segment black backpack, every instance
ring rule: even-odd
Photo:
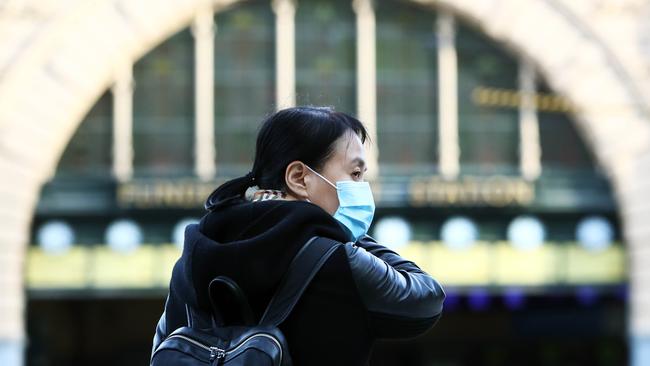
[[[336,241],[319,237],[313,237],[301,248],[292,261],[278,289],[271,300],[258,324],[254,324],[251,308],[239,286],[232,280],[223,276],[217,277],[211,281],[208,291],[209,298],[212,305],[212,314],[201,313],[186,306],[189,326],[179,328],[172,333],[160,344],[151,356],[151,366],[184,365],[265,366],[288,366],[292,365],[286,340],[278,327],[288,316],[313,278],[338,246]]]

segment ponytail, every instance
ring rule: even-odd
[[[209,196],[204,204],[206,210],[212,211],[218,208],[227,206],[243,199],[245,193],[248,188],[256,184],[255,174],[251,171],[246,175],[242,177],[236,178],[226,182],[214,190]]]
[[[245,176],[231,180],[223,184],[210,194],[204,205],[206,209],[212,211],[218,208],[244,201],[246,192],[249,187],[256,186],[262,189],[280,190],[287,193],[285,178],[286,168],[292,161],[300,161],[315,169],[321,169],[334,152],[334,143],[347,132],[352,132],[359,136],[362,142],[366,142],[367,132],[362,123],[355,118],[341,112],[337,112],[329,107],[304,106],[284,109],[273,113],[264,120],[258,134],[252,171]]]

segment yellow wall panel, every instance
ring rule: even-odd
[[[26,266],[26,282],[30,288],[77,288],[87,286],[87,281],[88,263],[87,259],[90,253],[88,247],[78,246],[74,246],[67,252],[62,254],[56,255],[46,253],[37,247],[29,247]]]
[[[605,250],[597,252],[588,251],[579,246],[571,246],[567,248],[567,260],[566,279],[568,283],[578,283],[582,284],[587,283],[617,283],[625,281],[626,276],[625,269],[626,260],[624,251],[622,245],[614,245]]]
[[[427,272],[443,284],[463,286],[466,285],[486,285],[490,283],[490,252],[489,244],[484,242],[477,242],[470,248],[461,250],[455,249],[451,249],[441,243],[437,243],[430,245]]]
[[[557,282],[558,269],[558,253],[556,245],[547,243],[537,248],[528,250],[521,250],[514,247],[508,242],[493,243],[493,261],[492,268],[494,272],[494,279],[496,284],[501,285],[538,285],[551,284]]]
[[[154,283],[155,277],[154,272],[156,247],[150,246],[143,246],[128,254],[117,253],[106,246],[100,246],[95,249],[92,258],[92,271],[90,272],[92,284],[97,287],[113,288],[144,287],[151,287]]]

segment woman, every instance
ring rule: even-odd
[[[215,190],[206,201],[207,212],[198,225],[187,227],[183,254],[174,267],[168,299],[154,338],[154,349],[171,331],[188,324],[187,313],[195,309],[210,311],[209,302],[205,295],[209,281],[219,275],[228,276],[238,283],[250,303],[255,318],[259,320],[295,254],[313,236],[323,236],[341,243],[315,277],[290,315],[280,327],[286,338],[295,365],[363,365],[367,363],[374,340],[381,338],[405,338],[417,336],[432,327],[440,315],[445,294],[438,283],[414,264],[382,246],[366,234],[374,213],[374,204],[369,185],[363,180],[366,169],[363,145],[368,133],[359,121],[345,114],[322,107],[297,107],[279,111],[267,118],[259,131],[253,168],[246,176],[229,181]]]

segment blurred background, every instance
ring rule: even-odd
[[[203,201],[216,185],[250,171],[257,128],[266,115],[289,105],[327,105],[358,117],[370,129],[370,179],[378,206],[371,234],[433,275],[448,291],[443,317],[432,331],[415,340],[377,343],[370,365],[650,365],[650,171],[650,2],[642,0],[475,0],[445,1],[423,0],[0,0],[0,311],[0,365],[142,365],[148,362],[154,328],[163,308],[172,266],[180,253],[184,226],[203,216]]]

